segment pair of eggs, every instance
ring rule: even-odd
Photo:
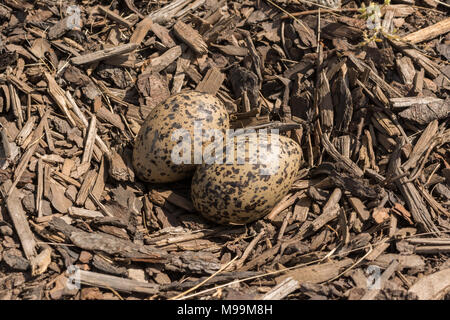
[[[137,175],[142,180],[153,183],[167,183],[181,180],[193,176],[191,186],[191,197],[194,207],[206,218],[219,224],[245,224],[256,220],[268,214],[277,203],[286,195],[294,181],[301,164],[302,152],[298,144],[291,139],[274,133],[250,132],[233,136],[226,134],[230,126],[229,115],[223,103],[212,95],[193,91],[189,91],[172,96],[152,110],[144,122],[136,138],[133,154],[133,165]]]

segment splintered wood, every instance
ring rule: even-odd
[[[445,2],[402,0],[402,4],[371,4],[361,16],[361,1],[314,0],[310,1],[245,1],[203,0],[147,1],[82,1],[74,5],[64,1],[3,0],[0,7],[0,202],[0,299],[67,300],[110,299],[152,299],[367,300],[448,299],[450,242],[450,121],[450,23]],[[302,147],[302,165],[292,186],[283,188],[284,176],[272,187],[285,189],[265,217],[246,225],[218,225],[200,216],[191,197],[191,177],[173,183],[151,184],[140,180],[133,167],[134,142],[146,118],[170,96],[192,90],[216,96],[226,107],[233,130],[276,130]],[[266,203],[279,190],[265,189],[256,164],[252,164],[256,171],[248,173],[248,185],[255,193],[206,194],[212,201],[221,197],[234,207],[248,197],[253,202],[241,210],[251,215],[260,201]],[[375,29],[370,26],[372,8],[380,15]],[[244,180],[223,182],[232,189],[239,189]],[[196,115],[197,104],[192,100],[189,111]],[[225,175],[238,175],[232,165]]]

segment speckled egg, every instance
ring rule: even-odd
[[[223,132],[229,128],[229,115],[223,103],[213,95],[193,91],[189,91],[173,95],[164,102],[153,109],[144,121],[136,138],[132,160],[136,175],[144,181],[155,183],[167,183],[181,180],[192,175],[195,168],[194,149],[194,129],[204,132],[210,130],[219,130]],[[181,143],[188,143],[189,149],[185,149],[185,154],[181,157],[183,151],[179,151]],[[205,146],[210,142],[197,135],[196,142],[200,139],[200,145]],[[185,161],[188,153],[189,160]]]
[[[227,143],[227,148],[237,151],[231,157],[228,150],[223,153],[223,163],[204,164],[198,167],[192,179],[191,196],[194,206],[205,218],[220,224],[245,224],[256,220],[268,214],[279,201],[287,194],[293,183],[302,163],[302,152],[300,146],[293,140],[287,137],[272,133],[262,136],[258,133],[245,134],[245,143],[239,142],[236,139]],[[240,156],[237,150],[241,150],[245,144],[245,156]],[[249,149],[250,145],[257,148]],[[256,156],[250,157],[251,153]]]

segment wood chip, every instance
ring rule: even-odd
[[[71,61],[74,65],[79,65],[91,63],[100,61],[119,55],[130,52],[136,49],[139,46],[135,43],[128,43],[130,44],[118,45],[120,46],[105,49],[72,58]]]
[[[194,29],[190,26],[186,24],[179,20],[173,27],[174,32],[177,37],[186,44],[197,53],[201,55],[207,53],[208,49],[207,45],[204,41],[201,35]]]

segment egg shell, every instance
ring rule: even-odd
[[[261,149],[260,139],[257,143],[261,161],[250,162],[248,145],[250,140],[246,141],[246,160],[239,162],[236,156],[223,163],[205,164],[201,165],[197,168],[192,180],[191,191],[191,197],[194,207],[207,219],[220,224],[245,224],[261,218],[270,212],[273,208],[289,191],[303,162],[301,148],[295,141],[287,137],[276,134],[268,134],[270,147]],[[278,149],[272,146],[273,137],[278,138]],[[234,149],[238,149],[238,142],[233,140]],[[247,135],[254,138],[261,135],[257,133]]]
[[[172,160],[172,149],[181,141],[172,139],[176,129],[185,130],[189,133],[192,144],[194,143],[194,123],[198,121],[204,131],[214,129],[224,131],[229,128],[229,115],[223,103],[213,95],[193,91],[189,91],[173,95],[164,102],[153,109],[149,114],[142,125],[136,139],[133,152],[133,165],[137,176],[144,181],[155,183],[165,183],[178,181],[191,176],[195,167],[192,147],[191,163],[187,164],[182,163],[178,164]],[[204,141],[203,146],[209,144]]]

